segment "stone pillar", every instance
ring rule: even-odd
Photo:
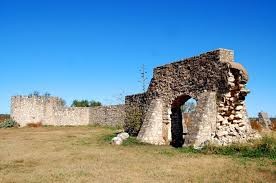
[[[162,136],[163,128],[162,118],[163,104],[162,99],[155,99],[153,100],[152,100],[147,111],[146,111],[142,126],[137,138],[143,142],[158,145],[163,145],[166,143]]]
[[[211,141],[212,135],[214,134],[216,126],[216,117],[217,113],[216,100],[216,92],[204,92],[199,96],[197,105],[196,110],[196,111],[191,114],[192,119],[191,120],[187,127],[188,129],[188,133],[186,136],[185,141],[185,145],[192,145],[195,147],[199,147],[204,145],[210,141]]]

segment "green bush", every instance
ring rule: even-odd
[[[101,102],[100,102],[93,100],[90,101],[86,100],[74,100],[71,106],[72,107],[93,107],[102,106]]]
[[[0,123],[0,128],[8,128],[17,127],[18,126],[17,122],[11,119],[8,119],[4,121],[5,122]]]
[[[132,136],[137,136],[139,132],[142,125],[143,112],[141,108],[137,107],[128,107],[130,108],[126,108],[126,119],[124,124],[124,128],[125,132],[129,133]]]

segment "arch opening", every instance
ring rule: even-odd
[[[197,101],[193,98],[187,95],[183,95],[179,97],[178,97],[172,102],[171,109],[171,116],[170,114],[171,120],[171,142],[170,144],[174,147],[179,148],[177,147],[182,147],[185,141],[185,137],[188,133],[188,126],[192,121],[192,115],[196,110]]]

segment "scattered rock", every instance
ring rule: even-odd
[[[119,137],[123,139],[124,140],[128,139],[129,138],[129,134],[125,132],[123,132],[117,135],[117,137]]]
[[[119,137],[114,137],[111,141],[112,144],[115,145],[121,145],[123,143],[123,139]]]
[[[124,142],[123,141],[129,138],[129,134],[125,132],[122,132],[120,133],[115,137],[111,140],[111,144],[116,145],[120,145]]]

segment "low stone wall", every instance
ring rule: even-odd
[[[112,105],[114,106],[110,106],[98,107],[90,108],[89,124],[95,124],[103,126],[109,126],[114,127],[119,126],[123,126],[125,117],[125,106],[123,105]]]
[[[50,121],[52,122],[47,124],[47,122],[46,120],[44,124],[49,125],[62,126],[69,125],[74,126],[83,125],[87,125],[91,122],[89,121],[90,117],[90,110],[89,108],[79,107],[72,107],[68,108],[60,108],[56,110],[55,109],[55,113]]]
[[[123,124],[125,117],[124,105],[105,106],[97,107],[65,107],[61,99],[57,97],[34,96],[30,97],[24,96],[14,96],[11,100],[11,117],[20,124],[21,127],[25,126],[29,123],[41,123],[44,125],[65,126],[66,125],[76,126],[81,125],[94,125],[94,124],[106,126],[123,126]]]

